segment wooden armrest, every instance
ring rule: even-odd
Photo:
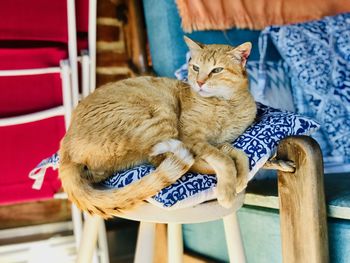
[[[307,262],[320,263],[329,262],[326,206],[325,201],[323,178],[323,165],[322,154],[319,146],[315,140],[310,137],[304,136],[294,136],[283,139],[278,147],[277,155],[277,159],[292,161],[295,165],[295,172],[278,171],[278,183],[281,229],[283,262]]]

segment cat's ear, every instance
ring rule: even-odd
[[[232,50],[228,52],[229,54],[233,56],[234,59],[240,61],[244,68],[251,51],[252,46],[251,42],[246,42],[238,46]]]
[[[188,37],[186,36],[184,36],[184,40],[188,47],[192,55],[196,54],[197,53],[203,49],[204,46],[205,45],[198,42],[194,41]]]

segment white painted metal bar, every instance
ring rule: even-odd
[[[74,244],[73,236],[57,236],[49,239],[15,244],[4,245],[0,246],[0,262],[12,263],[25,262],[48,262],[48,258],[50,258],[49,262],[54,263],[56,262],[73,263],[75,262]]]
[[[94,91],[96,87],[96,31],[97,1],[95,0],[90,0],[89,3],[89,14],[88,43],[89,47],[90,67],[90,92]]]
[[[73,230],[73,226],[72,222],[68,221],[63,221],[65,222],[50,223],[38,225],[19,227],[12,228],[0,230],[0,238],[2,239],[6,239],[11,238],[11,239],[23,237],[33,235],[47,234],[63,232],[64,231],[69,231]]]
[[[245,253],[239,225],[237,218],[236,212],[233,213],[223,218],[225,233],[226,240],[229,257],[230,262],[233,263],[245,263],[246,261]]]
[[[169,223],[168,226],[168,263],[182,263],[183,261],[183,243],[182,230],[182,226],[181,224],[173,223]]]
[[[87,53],[88,52],[84,52],[81,57],[82,75],[82,96],[83,98],[87,97],[90,93],[90,64],[89,57]]]
[[[70,124],[73,102],[72,104],[72,99],[70,75],[69,73],[70,71],[69,65],[67,60],[60,62],[61,69],[62,89],[63,99],[63,103],[65,118],[65,124],[67,130]],[[82,214],[80,210],[72,203],[71,207],[73,227],[74,234],[77,251],[79,247],[81,240],[83,228],[82,218]],[[54,196],[57,198],[62,198],[67,197],[66,193],[59,193]]]
[[[58,67],[52,67],[48,68],[44,68],[28,69],[7,70],[0,70],[0,76],[17,76],[34,75],[45,74],[60,73],[60,68]]]
[[[60,66],[61,64],[61,70],[62,88],[63,100],[63,104],[65,112],[65,121],[66,129],[68,129],[70,123],[71,117],[72,107],[73,107],[71,90],[70,85],[70,78],[68,61],[61,61]]]
[[[61,192],[59,193],[55,193],[53,197],[55,199],[68,199],[68,197],[66,193],[65,192]]]
[[[48,118],[57,116],[64,115],[64,108],[63,106],[59,106],[57,107],[29,114],[21,115],[13,117],[3,118],[0,119],[0,127],[15,125],[38,121]]]
[[[156,228],[156,224],[154,223],[145,222],[141,221],[140,224],[138,234],[134,263],[153,263],[154,258],[155,232]]]
[[[77,57],[77,39],[76,24],[75,5],[75,1],[73,0],[67,0],[67,14],[68,36],[68,42],[69,64],[70,64],[72,79],[71,77],[72,96],[73,106],[76,106],[78,104],[79,94],[78,71]]]

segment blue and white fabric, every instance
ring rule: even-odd
[[[295,110],[291,90],[290,79],[285,71],[289,69],[282,60],[278,61],[267,61],[264,65],[264,76],[259,75],[259,61],[248,61],[246,68],[248,73],[250,90],[255,100],[255,101],[263,103],[265,105],[280,109],[286,110],[294,112]],[[186,55],[186,63],[182,65],[179,69],[175,71],[175,77],[180,80],[187,82],[188,70],[188,63],[190,56],[189,51]]]
[[[187,82],[188,78],[188,63],[190,59],[190,52],[187,52],[186,55],[186,63],[182,65],[179,69],[176,70],[174,74],[177,79],[182,81]]]
[[[274,153],[280,140],[288,136],[295,135],[308,135],[318,129],[320,125],[311,119],[289,112],[276,109],[257,103],[258,111],[256,121],[240,136],[232,143],[233,146],[244,151],[247,155],[249,159],[249,169],[248,180],[252,179],[255,174]],[[200,174],[189,172],[184,175],[175,183],[163,189],[157,194],[147,201],[165,209],[177,209],[192,206],[208,200],[215,199],[216,176],[212,175]],[[121,188],[134,182],[147,175],[155,169],[151,164],[144,164],[124,171],[118,171],[100,185],[109,188]],[[35,169],[37,173],[42,168],[46,170],[51,163],[51,167],[58,168],[58,157],[56,153],[55,155],[41,162]]]
[[[294,112],[295,110],[291,89],[290,80],[286,72],[288,69],[287,65],[281,60],[279,61],[268,61],[264,63],[265,70],[264,71],[264,76],[260,76],[259,65],[259,61],[248,61],[247,65],[246,67],[249,79],[250,90],[255,100],[264,104],[271,107]]]
[[[33,180],[34,180],[34,184],[32,186],[33,189],[40,190],[42,186],[44,179],[45,174],[47,169],[51,168],[55,170],[58,168],[59,164],[59,157],[57,153],[55,153],[50,157],[43,160],[29,173],[29,178]]]
[[[260,38],[260,48],[263,55],[266,51],[266,45],[267,37],[270,37],[284,60],[288,65],[291,79],[292,91],[296,109],[298,113],[314,118],[321,123],[321,129],[314,136],[321,146],[325,160],[325,172],[343,172],[350,171],[350,14],[348,13],[309,22],[283,26],[272,26],[265,29]],[[260,60],[263,61],[264,55]]]

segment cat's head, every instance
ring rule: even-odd
[[[248,81],[245,66],[252,47],[251,42],[246,42],[236,47],[232,47],[228,45],[218,45],[216,44],[206,45],[196,42],[185,36],[184,38],[191,54],[191,58],[188,64],[188,81],[193,90],[203,97],[215,97],[222,98],[227,100],[233,98],[241,89],[248,89]]]

